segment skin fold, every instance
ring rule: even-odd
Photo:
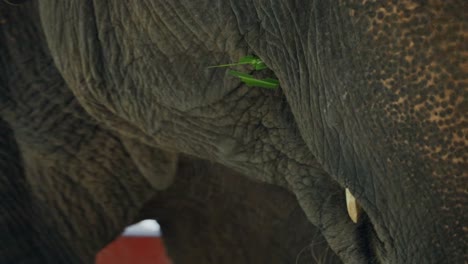
[[[178,263],[194,263],[194,257],[206,263],[292,263],[304,246],[323,236],[327,243],[320,251],[331,248],[344,263],[462,263],[467,260],[466,196],[467,180],[467,48],[464,41],[468,24],[465,1],[273,1],[253,0],[225,1],[72,1],[42,0],[16,5],[0,3],[0,179],[2,194],[0,220],[10,242],[0,242],[0,261],[42,263],[89,263],[99,249],[118,235],[122,227],[147,215],[159,218],[168,231],[165,235],[170,253]],[[270,69],[258,75],[275,75],[281,86],[275,90],[248,87],[228,75],[225,69],[207,67],[236,61],[244,55],[257,55]],[[350,220],[346,212],[345,187],[351,191],[365,212],[356,225]],[[206,242],[203,246],[191,237],[197,229]],[[191,220],[209,222],[206,227]],[[244,235],[231,229],[246,230]],[[259,243],[247,242],[246,237]]]

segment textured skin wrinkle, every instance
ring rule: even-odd
[[[136,218],[139,208],[150,196],[153,192],[132,161],[121,142],[119,137],[98,125],[76,101],[57,70],[52,66],[48,51],[42,37],[35,8],[33,3],[21,9],[11,10],[0,8],[0,20],[5,19],[7,24],[1,28],[2,45],[8,46],[7,52],[1,54],[2,69],[15,69],[17,74],[9,75],[1,72],[1,79],[8,93],[8,100],[14,102],[3,107],[0,115],[9,125],[1,125],[0,153],[9,153],[8,145],[17,146],[20,154],[11,156],[11,164],[21,166],[23,171],[10,175],[5,175],[5,170],[1,170],[2,188],[19,199],[16,205],[22,214],[16,221],[11,222],[8,217],[16,218],[15,213],[0,215],[0,221],[6,221],[9,227],[4,233],[9,239],[0,241],[0,248],[5,251],[0,256],[0,263],[92,263],[96,251],[118,235],[123,227]],[[29,244],[17,246],[27,257],[21,255],[14,251],[14,240],[20,241],[24,237]],[[4,182],[5,178],[20,182],[18,187],[13,187]],[[23,50],[25,46],[14,44],[19,43],[31,43],[32,48]],[[2,210],[15,204],[1,203]],[[15,23],[17,17],[21,17],[23,23]],[[9,135],[10,128],[14,131],[15,137]],[[75,241],[82,241],[81,245]]]
[[[37,131],[30,133],[31,127],[35,127],[37,120],[30,120],[29,113],[36,112],[43,118],[40,109],[36,109],[30,98],[24,102],[24,112],[19,108],[9,109],[6,115],[19,133],[27,133],[20,137],[22,151],[26,153],[29,180],[38,188],[35,192],[39,200],[53,206],[49,209],[50,221],[63,232],[67,241],[77,239],[88,242],[82,246],[77,244],[69,247],[81,257],[75,259],[87,262],[96,248],[115,235],[117,229],[132,218],[132,212],[128,208],[136,208],[148,188],[141,186],[144,182],[139,181],[134,185],[127,178],[138,173],[127,152],[119,142],[118,138],[110,132],[103,130],[80,108],[76,109],[84,117],[78,121],[70,117],[64,118],[59,110],[45,119],[67,120],[65,122],[49,123],[46,135]],[[238,98],[245,99],[246,87],[239,87],[241,91],[233,94],[232,106],[237,105],[242,102],[247,110],[244,118],[261,117],[269,116],[270,108],[274,109],[275,115],[279,115],[279,109],[272,107],[279,96],[270,96],[267,104],[257,104],[254,108]],[[273,175],[282,175],[287,173],[287,168],[278,168],[276,164],[270,164],[269,175],[265,180],[274,179]],[[82,167],[89,168],[93,175],[104,175],[119,173],[113,181],[100,180],[89,178],[87,170]],[[64,136],[75,137],[82,132],[84,138],[77,138],[80,145],[78,149],[65,143]],[[263,165],[254,164],[249,167],[242,166],[242,170],[252,172],[256,169],[260,175],[265,176]],[[109,228],[94,232],[82,225],[88,221],[92,222],[91,226],[105,225]],[[48,78],[55,83],[47,88],[62,90],[65,85],[61,79]],[[287,127],[289,123],[282,120],[283,124],[275,125],[280,119],[275,119],[268,121],[272,127]],[[263,129],[252,132],[259,135],[252,138],[268,138]],[[255,102],[262,91],[252,90],[251,102]],[[106,119],[104,123],[108,123],[113,113],[105,107]],[[125,202],[117,198],[112,199],[115,195],[130,196]],[[205,134],[210,135],[207,131],[192,138],[191,144]],[[223,101],[210,106],[222,110]],[[46,191],[50,188],[63,190],[57,194]],[[23,78],[18,78],[15,85],[22,87],[21,82]],[[179,117],[181,127],[189,124]],[[221,130],[217,137],[229,134]],[[85,87],[80,80],[77,89]],[[112,205],[114,199],[119,202],[119,206]],[[29,69],[25,68],[21,72],[26,75]],[[29,143],[32,141],[42,142],[36,145]],[[62,222],[58,221],[67,217],[69,221]],[[171,125],[177,125],[177,119],[172,121]],[[218,110],[215,115],[207,120],[219,116]],[[58,100],[57,104],[61,106],[64,103]],[[100,101],[92,106],[101,106]],[[56,72],[52,71],[47,74],[56,75]],[[139,190],[135,192],[127,192],[131,189]],[[278,180],[274,180],[279,184],[285,184]],[[67,103],[69,94],[65,93]],[[78,218],[79,214],[87,216]],[[297,155],[297,151],[289,155]],[[200,124],[210,124],[205,121]],[[296,145],[303,145],[300,141]],[[176,116],[182,116],[176,112]],[[198,116],[206,116],[206,113]],[[185,145],[178,149],[184,149]],[[100,195],[109,192],[104,196]],[[275,151],[280,153],[280,149]],[[105,185],[105,189],[100,188]]]
[[[173,181],[182,192],[161,191],[157,194],[182,197],[169,204],[168,218],[180,224],[172,235],[174,248],[183,250],[180,242],[190,233],[179,226],[193,219],[192,230],[213,212],[203,206],[211,196],[224,197],[209,189],[224,185],[209,177],[205,189],[190,180],[180,186],[175,175],[151,175],[155,171],[175,171],[175,160],[164,156],[179,152],[222,164],[255,181],[281,186],[293,193],[309,221],[320,229],[331,248],[347,263],[461,263],[466,253],[466,155],[465,103],[466,73],[464,37],[467,23],[462,1],[445,5],[439,0],[422,5],[409,1],[301,1],[267,0],[211,1],[70,1],[42,0],[38,3],[41,24],[35,16],[15,27],[1,27],[8,53],[0,53],[1,71],[2,116],[14,132],[25,166],[26,176],[40,202],[56,205],[43,211],[51,225],[57,223],[66,241],[73,241],[77,232],[87,244],[71,243],[68,250],[88,259],[94,251],[117,234],[119,228],[135,219],[137,208],[154,192],[152,186],[163,190]],[[277,75],[282,88],[275,91],[247,87],[221,69],[206,69],[211,65],[235,61],[247,54],[257,54],[273,71],[264,71],[259,77]],[[355,225],[347,218],[343,187],[349,188],[368,214],[361,224]],[[223,240],[219,235],[233,236],[231,250],[240,247],[230,224],[243,221],[233,217],[220,235],[203,229],[212,244]],[[207,262],[221,263],[221,249],[208,254]],[[91,226],[102,225],[106,218],[113,218],[108,228],[91,233]],[[238,263],[246,262],[244,255],[253,254],[242,247]],[[187,250],[188,255],[210,250],[199,245],[196,251]],[[27,12],[12,15],[13,19],[30,16]],[[148,159],[137,159],[143,153],[150,153]],[[179,220],[173,213],[186,212]],[[163,161],[161,165],[151,163],[152,159]],[[71,216],[69,221],[59,222],[64,216]],[[237,216],[250,211],[244,207]],[[42,38],[40,26],[44,29],[45,43]],[[186,188],[202,193],[193,195]],[[34,101],[38,93],[45,96]],[[59,193],[47,192],[59,188]]]
[[[229,98],[225,94],[222,99],[204,98],[203,105],[194,105],[188,109],[173,93],[184,91],[179,83],[162,85],[155,83],[157,89],[143,90],[149,84],[135,83],[131,86],[114,86],[108,88],[117,89],[114,93],[118,96],[125,94],[130,97],[113,98],[122,103],[130,99],[140,101],[138,93],[130,94],[125,90],[137,89],[154,100],[144,112],[149,113],[161,120],[170,120],[170,124],[159,131],[158,135],[153,135],[150,144],[164,148],[174,147],[179,151],[220,162],[254,179],[293,188],[297,195],[304,198],[300,201],[309,212],[308,217],[315,224],[322,226],[321,220],[314,214],[322,206],[320,202],[327,200],[328,194],[321,196],[321,186],[336,185],[328,180],[317,180],[312,192],[305,189],[296,183],[307,177],[327,178],[320,167],[308,153],[303,143],[296,132],[288,107],[278,108],[278,105],[285,106],[283,95],[256,89],[250,89],[244,86],[238,86],[238,81],[234,82],[237,90],[233,91],[226,87],[232,87],[234,81],[225,81],[224,87],[216,87],[216,91],[229,91]],[[346,217],[338,196],[334,196],[323,215],[328,227],[324,232],[328,234],[336,234],[333,244],[348,255],[351,261],[362,262],[364,257],[360,255],[358,248],[352,246],[358,244],[358,235],[350,223],[345,224]],[[268,142],[270,131],[262,129],[249,130],[249,127],[257,127],[265,116],[272,117],[270,127],[288,127],[281,133],[280,138],[289,139],[289,143],[271,148],[265,147],[273,144]],[[107,113],[115,117],[102,115],[95,117],[104,122],[116,117],[126,119],[137,126],[142,123],[134,116],[118,111],[114,113]],[[80,74],[88,76],[86,71],[64,67],[60,66],[72,89],[76,92],[76,86],[71,84],[74,77],[68,75]],[[168,47],[163,44],[168,40],[160,39],[152,53],[172,54],[177,56],[177,51],[167,49],[177,49],[177,46]],[[198,100],[198,90],[194,87],[206,87],[207,95],[215,91],[205,86],[206,80],[189,88],[193,92],[190,104]],[[129,70],[130,79],[134,81],[137,76],[147,76],[146,83],[151,83],[154,75],[146,69],[136,74]],[[262,157],[263,153],[279,160],[286,160],[287,167],[283,167]],[[111,73],[119,70],[112,68],[119,65],[109,65],[109,73],[114,82],[123,77]],[[158,67],[156,72],[160,73],[163,77],[174,76],[174,72]],[[224,74],[215,78],[211,75],[194,78],[206,78],[211,82],[224,79]],[[66,50],[58,49],[51,52],[58,52],[55,57],[67,56]],[[304,158],[309,157],[306,166],[297,164],[295,160]],[[162,102],[158,93],[165,93],[165,103],[157,106],[156,102]],[[188,67],[186,60],[191,58],[190,54],[184,57],[183,67]],[[48,33],[48,41],[54,41],[52,31]],[[335,215],[341,221],[334,225],[332,223]],[[341,242],[348,232],[352,238]],[[346,232],[342,232],[341,223],[347,226]],[[101,87],[94,87],[87,85],[88,89],[101,89]],[[110,47],[122,44],[109,43]],[[155,28],[155,30],[162,30],[164,35],[164,28]],[[179,61],[172,61],[170,67]],[[291,168],[297,172],[291,175]],[[46,19],[54,19],[45,14]],[[113,129],[122,129],[115,125]],[[199,48],[204,45],[194,44]],[[149,98],[141,98],[144,102]],[[219,117],[230,116],[229,119]],[[132,33],[128,32],[130,40]],[[79,79],[86,79],[90,77],[82,77]],[[175,25],[179,21],[172,21]],[[256,142],[260,139],[265,142]],[[98,18],[106,15],[100,14]],[[188,113],[190,108],[193,113]],[[134,35],[141,38],[142,35]]]
[[[366,41],[377,43],[381,48],[375,57],[386,58],[387,64],[377,67],[381,71],[370,72],[370,80],[377,80],[370,83],[370,86],[381,86],[394,96],[387,101],[380,95],[371,108],[385,110],[381,114],[390,125],[386,124],[386,131],[393,134],[389,143],[405,155],[401,160],[402,166],[409,167],[411,173],[408,181],[421,182],[414,175],[421,174],[414,168],[424,168],[424,173],[430,177],[431,184],[429,188],[444,197],[444,201],[431,201],[440,212],[422,212],[421,219],[426,217],[435,218],[440,214],[447,217],[438,225],[451,227],[432,231],[444,236],[452,232],[450,242],[458,244],[461,252],[466,252],[467,241],[459,236],[465,232],[459,223],[466,222],[466,217],[457,220],[458,215],[464,215],[460,207],[452,204],[463,202],[465,198],[458,186],[466,186],[466,138],[461,140],[452,135],[466,135],[465,119],[463,110],[457,109],[467,98],[461,94],[466,94],[466,71],[460,63],[466,56],[466,47],[462,46],[463,40],[459,37],[465,34],[462,29],[467,26],[467,19],[460,11],[462,6],[466,7],[466,3],[454,1],[447,5],[432,1],[425,5],[420,5],[404,0],[400,5],[386,5],[374,7],[378,12],[374,15],[362,16],[361,11],[357,8],[356,16],[372,25],[367,33],[370,37]],[[397,41],[389,42],[384,38],[389,35],[397,36]],[[416,233],[409,233],[408,241],[420,235]],[[455,249],[454,245],[450,246],[444,245],[444,249]],[[452,210],[442,209],[451,203]],[[393,50],[398,50],[400,55],[395,57]],[[375,34],[376,30],[388,34]],[[457,255],[456,252],[446,252],[450,254]],[[433,200],[432,196],[423,199]],[[426,164],[438,164],[430,167]],[[399,96],[404,92],[406,96]],[[415,155],[420,159],[413,159]]]
[[[0,130],[2,133],[0,140],[0,203],[1,212],[0,217],[0,228],[2,235],[2,243],[0,249],[0,261],[4,263],[31,263],[65,260],[69,257],[73,256],[72,252],[66,250],[54,252],[54,254],[48,254],[41,249],[47,247],[57,247],[64,244],[63,237],[52,228],[44,223],[41,215],[40,208],[32,206],[33,202],[33,198],[27,184],[25,179],[20,155],[11,130],[7,124],[2,120],[0,120]],[[50,239],[41,243],[37,243],[40,236],[41,232],[47,232]],[[34,223],[28,220],[34,218]]]
[[[270,23],[277,23],[278,32],[272,32],[269,28],[262,32],[250,32],[252,38],[246,37],[250,47],[271,66],[280,80],[305,141],[322,164],[342,185],[350,187],[364,205],[378,233],[386,243],[388,256],[380,256],[398,262],[441,262],[452,256],[454,262],[460,262],[461,252],[466,252],[466,239],[458,237],[454,240],[448,238],[442,226],[459,235],[465,233],[461,227],[463,212],[452,207],[467,198],[460,190],[451,192],[444,189],[450,184],[453,191],[458,189],[454,186],[466,186],[466,181],[456,175],[465,174],[466,162],[457,165],[463,154],[451,164],[439,159],[436,164],[418,150],[418,145],[428,146],[424,138],[446,139],[445,132],[420,125],[425,116],[420,115],[412,119],[403,119],[395,124],[384,110],[393,105],[391,101],[405,100],[405,96],[414,96],[420,101],[426,102],[434,90],[422,82],[413,83],[401,70],[408,66],[401,62],[401,58],[409,60],[399,51],[407,51],[442,65],[447,69],[438,81],[440,86],[450,87],[450,76],[463,79],[457,66],[456,51],[464,49],[459,38],[451,38],[452,34],[463,34],[462,26],[449,28],[441,31],[439,42],[426,42],[419,37],[431,31],[417,30],[431,15],[432,10],[437,10],[433,20],[441,24],[466,25],[466,16],[458,15],[452,11],[464,8],[443,9],[435,0],[421,11],[426,20],[417,18],[406,24],[398,25],[401,21],[395,16],[380,24],[368,22],[379,4],[370,2],[365,5],[359,1],[343,1],[342,7],[332,3],[320,3],[316,1],[314,6],[303,6],[299,9],[291,1],[291,8],[278,11],[272,8],[257,16],[269,18],[271,13],[279,12],[287,14],[289,10],[296,10],[296,16],[306,24],[308,19],[314,22],[313,27],[302,27],[301,33],[286,37],[283,28],[294,28],[294,19],[278,21],[282,16],[277,14]],[[402,88],[402,95],[381,92],[383,76],[397,78],[395,82],[386,84],[393,89]],[[303,48],[299,43],[304,43],[303,36],[311,36],[310,47],[299,52],[307,62],[302,65],[291,51]],[[446,54],[446,59],[442,56],[431,57],[429,49],[452,41],[453,50],[441,49],[439,54]],[[408,1],[402,1],[402,5],[386,4],[390,13],[403,9]],[[447,141],[442,141],[435,150],[450,151],[451,147]],[[436,68],[423,68],[421,76],[438,74]],[[438,181],[433,173],[450,176],[451,183]],[[440,250],[425,250],[441,244],[435,241],[446,239],[446,245]],[[421,47],[399,45],[413,38]],[[290,41],[279,41],[269,49],[265,47],[280,36]],[[441,202],[450,204],[450,214],[443,213]],[[395,111],[401,116],[413,112],[403,107]],[[426,237],[424,243],[412,244],[414,237]],[[442,188],[441,192],[444,196],[431,196],[436,188]],[[461,124],[465,118],[455,115],[455,124]],[[303,82],[303,72],[309,73],[310,82]],[[410,30],[407,35],[399,35],[400,28]],[[312,16],[300,14],[301,10],[310,10]],[[288,67],[277,66],[286,61],[292,62]],[[467,149],[462,141],[457,141],[460,149]],[[466,85],[455,88],[459,92],[466,90]],[[415,17],[420,15],[410,11],[406,16]],[[409,258],[409,252],[422,252]],[[394,252],[395,247],[409,249]],[[439,104],[447,109],[450,102]],[[342,102],[340,109],[332,102]],[[261,40],[256,39],[256,35],[266,36]],[[290,68],[299,67],[292,75]],[[310,98],[304,97],[304,93],[310,92]],[[452,16],[460,19],[445,20]],[[458,126],[458,131],[464,131],[463,127]],[[454,198],[447,199],[447,192]],[[453,113],[453,109],[449,108],[446,112]],[[384,190],[385,194],[373,190]],[[275,51],[281,43],[280,51]],[[334,118],[338,114],[342,120]],[[393,49],[388,45],[396,44]]]

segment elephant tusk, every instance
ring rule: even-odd
[[[346,201],[348,214],[353,222],[356,223],[359,221],[362,211],[362,209],[360,205],[352,194],[348,188],[345,189],[346,197]]]

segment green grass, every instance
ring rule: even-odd
[[[238,71],[230,70],[228,73],[232,76],[239,78],[243,82],[250,87],[259,87],[269,89],[275,89],[279,86],[279,82],[277,79],[269,78],[262,79],[258,79],[253,76],[249,74],[243,73]],[[213,68],[230,67],[242,65],[251,65],[255,71],[261,70],[268,69],[265,63],[258,57],[249,55],[241,58],[237,63],[225,64],[207,67],[209,68]]]

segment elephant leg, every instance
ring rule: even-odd
[[[0,263],[52,263],[53,260],[62,260],[66,257],[70,259],[77,259],[70,252],[66,252],[61,245],[59,233],[50,226],[46,225],[43,218],[40,213],[40,208],[33,205],[33,198],[29,187],[26,181],[19,150],[12,131],[6,122],[0,119],[0,231],[1,236],[0,243]],[[43,250],[45,247],[63,249],[48,253]],[[39,243],[40,233],[47,234],[48,239],[44,240]]]
[[[23,154],[24,166],[28,181],[31,186],[34,199],[34,206],[41,206],[43,215],[47,225],[52,226],[62,235],[59,242],[69,246],[66,250],[75,253],[77,258],[67,258],[66,263],[91,263],[96,253],[101,248],[117,236],[126,225],[134,220],[140,207],[152,194],[152,190],[149,185],[139,173],[117,138],[103,131],[99,131],[90,141],[83,144],[77,152],[72,151],[68,154],[63,153],[45,153],[32,148],[23,142],[20,146]],[[45,233],[41,231],[40,243],[51,239]],[[47,248],[48,251],[63,250],[59,248]],[[69,146],[59,146],[66,148],[73,149]]]
[[[45,226],[61,236],[49,236],[48,230],[37,230],[38,236],[33,239],[41,248],[41,252],[53,261],[44,261],[48,263],[91,263],[99,250],[117,236],[125,226],[135,220],[141,207],[155,192],[129,154],[120,137],[92,123],[91,119],[81,119],[76,117],[86,114],[77,108],[75,113],[64,111],[61,104],[46,97],[34,100],[38,105],[23,104],[19,107],[5,111],[5,116],[13,129],[22,161],[20,165],[24,171],[25,179],[31,190],[31,200],[27,204],[35,208],[40,208],[40,214]],[[164,164],[155,160],[153,166],[159,166],[162,172],[171,171],[163,166],[171,167],[172,163]],[[132,152],[139,153],[138,144],[134,144]],[[63,251],[67,253],[57,258]],[[41,259],[36,254],[33,259]],[[42,109],[40,105],[48,105]],[[34,129],[40,125],[42,129]]]
[[[171,257],[177,263],[340,263],[318,231],[307,219],[294,196],[282,188],[249,180],[238,173],[219,165],[186,157],[180,159],[176,180],[170,188],[157,194],[144,208],[143,218],[157,218],[162,227],[163,237]]]
[[[150,198],[154,191],[141,174],[118,137],[105,130],[75,119],[71,116],[60,117],[61,113],[47,116],[52,119],[56,118],[63,122],[53,122],[45,118],[41,120],[30,119],[19,111],[13,127],[18,148],[2,139],[1,178],[2,197],[1,210],[6,212],[0,220],[3,223],[0,228],[7,228],[8,239],[4,240],[2,234],[0,259],[15,260],[1,263],[18,263],[29,259],[33,263],[91,263],[97,251],[117,236],[125,226],[135,220],[140,207]],[[38,121],[44,124],[56,124],[43,131],[31,131]],[[21,234],[28,233],[25,240]],[[26,250],[23,249],[22,243],[26,243]],[[23,252],[31,252],[30,257]]]
[[[141,206],[155,192],[143,175],[144,163],[136,164],[134,154],[145,152],[145,146],[135,143],[124,146],[121,137],[106,130],[96,123],[79,104],[61,77],[47,51],[47,45],[42,42],[40,23],[34,8],[35,2],[16,8],[0,4],[0,17],[3,22],[0,32],[0,103],[0,114],[10,128],[0,125],[1,210],[2,215],[0,228],[5,228],[9,238],[5,242],[2,231],[0,242],[1,250],[0,259],[15,260],[0,263],[19,263],[30,259],[33,263],[92,263],[95,253],[118,235],[125,226],[135,220]],[[170,172],[173,164],[165,158],[153,163],[153,167],[163,166],[151,176],[158,178],[158,173]],[[14,43],[28,43],[31,47],[25,50]],[[25,255],[19,255],[26,246]],[[23,240],[25,233],[32,233]]]

